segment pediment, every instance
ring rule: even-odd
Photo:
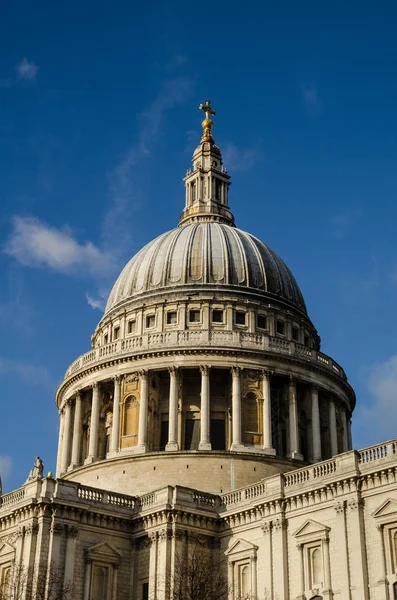
[[[318,522],[311,519],[307,519],[298,529],[294,534],[295,537],[311,536],[317,534],[323,536],[327,535],[330,530],[330,528]]]
[[[10,555],[15,553],[15,547],[10,544],[7,542],[1,542],[0,540],[0,556],[2,557]]]
[[[389,498],[383,502],[371,515],[376,518],[379,517],[395,516],[397,512],[397,500],[393,498]]]
[[[259,547],[250,542],[241,538],[231,542],[229,546],[228,550],[225,551],[225,555],[227,556],[244,553],[249,554],[255,554]]]
[[[101,542],[87,549],[87,554],[91,560],[99,560],[110,563],[114,564],[119,562],[121,558],[121,553],[113,546],[107,542]]]

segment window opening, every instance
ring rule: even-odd
[[[151,328],[155,326],[155,316],[153,315],[148,315],[146,318],[146,328]]]
[[[104,337],[104,344],[108,344],[108,335],[107,333]]]
[[[299,329],[297,327],[293,327],[292,330],[292,339],[297,342],[299,342]]]
[[[128,333],[132,333],[135,332],[136,328],[136,321],[135,319],[128,321]]]
[[[223,323],[223,310],[213,310],[212,313],[212,321],[216,323]]]
[[[246,325],[246,313],[243,311],[236,311],[235,316],[235,323],[238,325]]]
[[[284,321],[278,320],[277,319],[276,326],[276,332],[281,335],[284,335],[285,331],[285,325]]]
[[[119,339],[120,333],[120,327],[118,326],[114,328],[114,340],[115,340]]]
[[[196,323],[200,322],[200,310],[190,310],[189,313],[189,322],[194,323]]]
[[[175,311],[170,311],[168,312],[167,313],[167,324],[171,325],[172,324],[176,324],[177,322],[177,312]]]
[[[148,582],[144,582],[142,585],[142,600],[149,600],[149,584]]]
[[[261,329],[267,329],[267,317],[263,315],[257,315],[257,327]]]

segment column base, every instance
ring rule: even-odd
[[[309,462],[313,464],[313,463],[317,463],[322,461],[322,458],[320,457],[313,457],[311,458],[310,458]]]
[[[303,455],[300,453],[296,451],[295,451],[288,453],[288,458],[295,460],[303,461]]]
[[[68,472],[72,471],[77,468],[81,466],[79,463],[71,463],[68,468],[67,471]]]
[[[276,456],[276,451],[275,449],[271,447],[266,447],[268,448],[262,448],[262,452],[267,455],[270,456]]]
[[[99,460],[98,457],[92,456],[88,456],[84,461],[84,465],[89,464],[91,464]]]
[[[166,444],[165,451],[169,452],[178,451],[179,449],[178,444],[175,442],[170,442]]]
[[[119,455],[119,450],[108,450],[110,451],[106,454],[106,458],[112,458]]]
[[[210,442],[202,442],[200,441],[199,443],[198,450],[205,451],[207,451],[212,450],[212,446]]]
[[[232,443],[230,449],[230,451],[246,451],[246,447],[243,444],[239,443]]]
[[[133,453],[138,453],[136,454],[145,453],[147,452],[147,448],[146,444],[140,444],[136,446],[135,446],[133,450]]]

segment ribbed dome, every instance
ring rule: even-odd
[[[116,282],[109,296],[105,314],[121,303],[144,294],[191,285],[216,288],[223,287],[246,289],[278,297],[294,305],[306,313],[306,308],[302,294],[291,272],[279,256],[259,240],[250,234],[228,225],[212,222],[199,222],[179,227],[161,235],[149,243],[127,263]]]

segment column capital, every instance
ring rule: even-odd
[[[311,384],[310,388],[312,393],[318,393],[319,391],[319,386],[315,384]]]
[[[75,395],[75,399],[78,400],[76,399],[81,399],[82,393],[82,388],[80,388],[76,390]]]
[[[264,369],[262,370],[261,371],[261,375],[263,379],[270,379],[270,378],[274,373],[275,372],[270,370]]]
[[[297,380],[295,376],[289,375],[288,378],[288,385],[291,387],[296,385]]]
[[[93,381],[95,382],[92,382],[91,386],[93,390],[98,388],[99,386],[99,385],[98,381]]]
[[[168,367],[168,371],[170,375],[171,376],[177,376],[179,368],[178,366],[170,366]]]
[[[119,374],[116,374],[113,378],[113,380],[115,384],[119,384],[121,383],[123,379],[123,375]]]
[[[142,380],[146,379],[147,380],[149,376],[149,370],[139,370],[138,373],[140,379]]]
[[[200,365],[200,369],[201,375],[208,375],[211,368],[211,366],[209,365]]]
[[[231,367],[231,373],[233,377],[239,377],[241,373],[242,369],[241,367],[240,367],[235,366]]]

